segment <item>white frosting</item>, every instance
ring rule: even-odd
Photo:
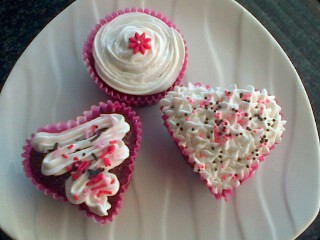
[[[65,186],[66,190],[66,195],[69,201],[75,204],[80,204],[84,202],[90,209],[93,212],[100,216],[108,215],[107,211],[111,206],[108,201],[108,196],[113,196],[119,191],[119,182],[116,176],[108,171],[123,163],[122,162],[129,157],[129,149],[122,140],[130,130],[130,126],[125,120],[123,116],[118,114],[101,114],[100,116],[90,121],[65,131],[58,133],[52,133],[40,132],[35,135],[31,143],[33,148],[38,152],[47,153],[44,158],[42,163],[41,170],[42,174],[48,176],[52,175],[58,176],[71,171],[71,175],[66,182]],[[99,175],[101,180],[94,184],[87,186],[86,184]],[[87,171],[94,171],[98,169],[100,170],[98,174],[90,179],[90,175]],[[57,142],[59,147],[54,149]]]
[[[235,86],[229,89],[213,88],[190,84],[186,87],[175,87],[174,91],[170,91],[165,98],[160,101],[162,111],[167,118],[167,122],[170,130],[175,138],[179,140],[179,145],[184,147],[189,156],[189,160],[193,165],[193,170],[201,175],[205,179],[215,195],[223,194],[224,191],[231,190],[238,187],[242,181],[246,179],[254,172],[263,156],[269,153],[273,145],[279,143],[284,130],[284,124],[287,122],[283,120],[280,113],[281,107],[276,103],[274,95],[269,97],[266,90],[256,91],[251,85],[244,89],[237,89]]]
[[[96,35],[93,47],[93,54],[95,61],[96,70],[101,79],[113,88],[121,92],[134,95],[148,95],[161,92],[167,90],[176,80],[184,63],[185,49],[184,42],[180,34],[173,28],[168,26],[161,20],[148,14],[142,13],[127,13],[117,17],[110,22],[102,26]],[[150,44],[152,48],[143,54],[139,53],[135,54],[133,50],[129,48],[129,38],[133,37],[136,32],[140,34],[145,33],[147,38],[151,38]]]

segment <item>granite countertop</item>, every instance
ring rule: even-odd
[[[318,132],[320,129],[320,99],[318,95],[320,92],[320,0],[236,0],[248,10],[264,25],[280,44],[291,60],[301,78],[310,100],[314,113],[317,124]],[[42,30],[45,25],[70,4],[74,0],[44,0],[40,1],[32,0],[27,1],[23,0],[2,0],[0,3],[0,27],[1,31],[0,40],[0,91],[15,63],[24,50],[36,35]],[[298,237],[299,240],[320,240],[320,215],[316,219],[301,236]],[[0,230],[0,239],[11,239],[5,233]]]

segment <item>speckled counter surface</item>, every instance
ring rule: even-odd
[[[313,109],[317,124],[318,132],[320,128],[320,97],[317,96],[320,92],[320,0],[236,0],[248,10],[266,27],[279,43],[292,61],[302,80],[308,94]],[[2,89],[6,79],[15,63],[24,50],[36,35],[42,30],[45,25],[70,4],[73,0],[0,0],[0,89]],[[320,217],[319,215],[310,227],[297,239],[301,240],[316,240],[320,239]],[[5,233],[0,230],[0,239],[11,239]]]

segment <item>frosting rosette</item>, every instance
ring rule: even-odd
[[[142,12],[129,12],[116,17],[111,21],[103,25],[96,34],[93,42],[92,51],[96,73],[107,85],[120,92],[133,95],[149,95],[162,92],[170,88],[177,79],[184,64],[185,56],[185,46],[183,38],[177,30],[158,18]]]

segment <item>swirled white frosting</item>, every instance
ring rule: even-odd
[[[218,196],[239,186],[242,181],[248,178],[257,168],[259,163],[270,151],[275,144],[280,142],[286,121],[283,121],[280,113],[281,107],[277,104],[274,96],[268,96],[266,89],[257,92],[251,85],[244,89],[237,89],[235,86],[229,89],[215,88],[206,87],[199,84],[190,84],[187,86],[175,87],[174,91],[170,91],[160,102],[161,108],[165,116],[169,129],[177,140],[179,145],[184,147],[194,171],[199,173],[202,178],[206,179],[208,185],[214,194]]]
[[[130,127],[121,114],[101,114],[99,117],[70,129],[57,133],[52,133],[40,132],[35,135],[31,143],[33,148],[38,152],[47,153],[43,160],[41,170],[42,174],[48,176],[58,176],[71,171],[71,175],[67,180],[65,185],[66,195],[68,199],[71,203],[78,204],[85,203],[90,209],[93,212],[100,216],[108,215],[108,211],[111,206],[108,200],[108,196],[113,196],[119,191],[119,182],[117,176],[109,172],[109,171],[122,163],[129,155],[129,149],[122,140],[130,130]],[[91,173],[96,171],[96,175]]]
[[[93,54],[95,62],[95,67],[100,78],[113,88],[121,92],[134,95],[148,95],[161,92],[167,90],[176,80],[184,63],[185,51],[185,47],[184,42],[180,34],[173,28],[168,26],[161,20],[148,14],[142,13],[128,13],[120,15],[100,28],[96,35],[93,46]],[[140,34],[145,33],[147,38],[151,38],[150,44],[152,49],[147,50],[145,54],[138,53],[134,54],[133,50],[129,48],[129,38],[133,37],[136,32]]]

